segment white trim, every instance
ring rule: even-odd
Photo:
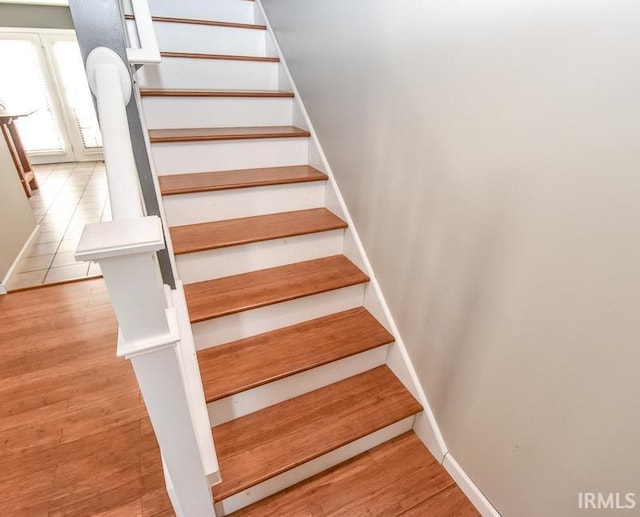
[[[500,514],[494,506],[489,501],[454,458],[449,451],[445,457],[443,462],[443,466],[455,481],[460,488],[483,517],[500,517]]]
[[[183,284],[180,280],[176,280],[176,290],[171,290],[165,285],[169,299],[176,312],[180,341],[177,350],[180,355],[183,372],[184,382],[193,422],[194,429],[207,482],[212,485],[222,482],[211,430],[212,425],[208,417],[207,406],[193,339]]]
[[[90,260],[97,261],[110,258],[143,253],[150,253],[164,249],[163,233],[161,219],[157,216],[148,216],[134,219],[122,219],[86,224],[83,231],[74,255],[77,260],[86,261]]]
[[[134,22],[137,32],[140,48],[127,48],[126,51],[129,63],[133,65],[138,64],[156,64],[161,62],[161,56],[153,27],[152,18],[147,0],[131,0],[132,7],[135,18]]]
[[[68,0],[0,0],[0,3],[7,4],[35,5],[46,6],[69,6]]]
[[[376,278],[362,243],[338,186],[336,180],[305,107],[301,99],[300,93],[294,81],[267,15],[260,0],[254,0],[259,8],[264,21],[272,38],[271,42],[280,59],[280,64],[293,92],[301,114],[308,129],[311,133],[311,138],[314,143],[325,172],[328,176],[335,195],[348,225],[348,230],[352,233],[355,245],[363,263],[365,269],[370,278],[370,284],[373,288],[384,314],[387,318],[391,333],[395,336],[397,347],[409,376],[414,385],[411,390],[415,393],[425,412],[433,439],[427,443],[424,439],[425,432],[419,435],[434,456],[441,462],[448,451],[447,447],[429,404],[427,397],[420,383],[396,324]]]
[[[2,26],[0,28],[0,32],[21,33],[27,33],[38,34],[42,33],[51,34],[60,34],[73,35],[75,38],[75,30],[71,29],[63,29],[41,28],[10,27]],[[13,1],[6,3],[14,3]]]
[[[5,276],[0,283],[0,285],[4,290],[4,286],[7,286],[10,279],[12,275],[13,275],[18,264],[23,257],[38,233],[40,229],[40,225],[36,224],[29,237],[25,242]],[[5,293],[0,293],[1,294],[6,294],[6,290]]]

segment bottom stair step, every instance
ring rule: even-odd
[[[319,366],[392,342],[394,338],[365,308],[357,308],[301,323],[234,342],[198,351],[198,359],[206,400],[210,402]]]
[[[347,461],[237,512],[232,515],[240,517],[289,516],[322,517],[382,516],[389,517],[401,516],[430,517],[445,516],[468,517],[480,515],[445,470],[429,452],[414,433],[410,431]]]
[[[418,413],[422,410],[420,405],[385,365],[366,372],[212,428],[223,483],[212,487],[214,500],[218,502],[320,456]]]

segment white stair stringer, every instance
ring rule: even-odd
[[[263,90],[274,90],[278,88],[278,71],[279,63],[270,61],[249,61],[229,59],[210,59],[175,57],[163,57],[161,63],[157,65],[148,65],[139,70],[135,76],[139,86],[144,87],[178,89],[178,88]]]
[[[325,193],[324,181],[302,183],[217,191],[172,195],[164,198],[166,216],[170,226],[175,226],[231,219],[322,207]]]
[[[143,107],[148,129],[220,127],[273,126],[293,126],[293,118],[292,114],[293,98],[289,97],[272,98],[268,97],[143,97]]]
[[[175,290],[170,290],[166,285],[167,299],[175,308],[180,332],[180,345],[176,348],[188,394],[188,399],[191,403],[189,408],[194,422],[194,430],[198,444],[205,474],[210,485],[216,484],[221,481],[219,468],[210,430],[210,419],[200,410],[205,402],[202,382],[189,320],[189,316],[184,293],[183,282],[177,281]]]
[[[242,339],[332,314],[362,306],[364,291],[364,283],[350,286],[275,304],[244,311],[199,322],[192,324],[192,328],[196,349],[200,350]]]
[[[254,2],[249,0],[231,0],[197,1],[155,0],[149,0],[149,7],[152,15],[157,16],[180,18],[187,18],[203,20],[222,21],[241,23],[254,23],[255,18],[254,11]],[[131,0],[123,0],[125,14],[133,14]]]
[[[157,164],[159,175],[177,174],[187,172],[200,172],[262,168],[306,164],[308,160],[308,137],[297,137],[293,138],[275,138],[198,142],[152,143],[152,153]]]
[[[208,404],[209,417],[211,424],[215,426],[260,410],[346,379],[385,364],[388,350],[388,344],[377,347],[306,371],[212,402]]]
[[[316,458],[225,499],[215,504],[216,515],[227,515],[317,474],[352,458],[374,447],[392,439],[412,429],[414,420],[414,415],[406,418]]]
[[[344,229],[326,231],[223,248],[183,254],[176,257],[179,276],[185,284],[234,275],[341,254],[343,247]]]
[[[183,52],[266,57],[266,31],[257,29],[229,27],[201,24],[155,21],[153,26],[159,48],[163,52]],[[128,20],[127,25],[131,46],[139,49],[138,37],[134,20]]]

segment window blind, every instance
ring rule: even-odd
[[[3,72],[0,76],[0,101],[8,111],[18,111],[36,109],[38,110],[28,117],[19,119],[16,123],[20,132],[24,147],[27,152],[61,153],[65,151],[60,129],[53,114],[52,101],[47,85],[44,66],[40,58],[39,48],[32,39],[0,39],[0,68]]]

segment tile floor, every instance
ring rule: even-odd
[[[111,219],[104,162],[82,162],[33,166],[40,186],[29,199],[40,231],[18,265],[7,286],[9,290],[79,278],[100,275],[100,269],[97,264],[76,262],[73,255],[83,228],[85,224]]]

